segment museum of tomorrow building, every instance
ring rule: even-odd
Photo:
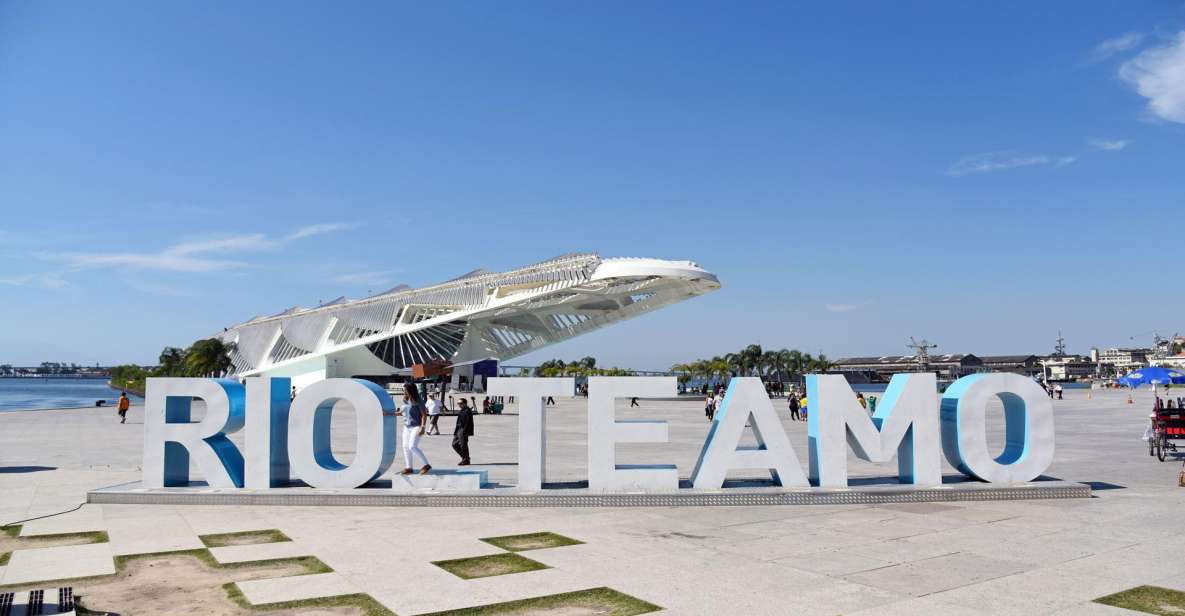
[[[237,376],[288,376],[297,388],[326,378],[409,374],[413,365],[443,362],[459,367],[490,359],[504,361],[636,315],[719,289],[718,278],[691,262],[640,258],[602,258],[595,254],[571,254],[500,274],[478,270],[444,283],[418,289],[401,286],[362,300],[338,299],[316,308],[293,308],[276,315],[259,317],[227,329],[215,337],[234,345],[232,375]]]

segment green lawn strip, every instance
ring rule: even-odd
[[[278,529],[260,530],[204,535],[198,537],[207,548],[239,545],[252,545],[291,541],[292,540]],[[235,541],[239,539],[250,539],[250,541]]]
[[[591,589],[460,609],[437,612],[420,616],[496,616],[501,614],[520,613],[526,610],[535,610],[586,607],[595,609],[597,614],[608,616],[631,616],[659,611],[661,607],[606,587]]]
[[[113,560],[116,570],[116,574],[28,582],[20,584],[0,585],[0,591],[31,587],[40,587],[45,588],[64,585],[77,585],[83,582],[107,579],[124,570],[131,561],[138,559],[161,557],[186,556],[195,558],[210,568],[221,569],[239,569],[274,566],[297,565],[303,567],[305,571],[299,575],[303,575],[332,572],[334,570],[315,556],[307,556],[220,564],[206,548],[187,550],[158,552],[115,556]]]
[[[11,552],[0,553],[0,566],[4,566],[8,564],[10,560],[11,556]]]
[[[535,533],[496,537],[482,538],[479,540],[511,552],[515,552],[583,544],[584,542],[550,532],[539,532]]]
[[[41,541],[53,541],[67,539],[86,539],[89,540],[78,545],[109,542],[109,535],[104,531],[91,531],[23,536],[20,535],[22,524],[3,527],[3,532],[11,538],[21,541],[28,541],[32,542]]]
[[[547,569],[547,565],[513,553],[498,554],[440,561],[434,561],[433,564],[463,579],[470,579]]]
[[[367,594],[359,593],[326,597],[305,599],[256,605],[249,602],[234,581],[222,585],[229,599],[244,609],[248,609],[260,611],[269,611],[292,610],[314,608],[327,609],[347,607],[354,607],[359,609],[363,616],[397,616],[391,611]]]
[[[1185,613],[1185,592],[1160,587],[1144,585],[1136,587],[1095,599],[1094,602],[1111,606],[1153,614],[1169,616]]]

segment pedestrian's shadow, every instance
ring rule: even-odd
[[[0,474],[10,474],[31,473],[36,472],[57,470],[57,467],[41,466],[0,466]]]

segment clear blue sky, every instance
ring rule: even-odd
[[[0,12],[0,362],[153,362],[162,346],[184,344],[255,315],[403,283],[422,286],[480,267],[504,270],[570,251],[691,259],[719,275],[723,290],[557,346],[513,363],[596,355],[602,363],[649,369],[729,351],[748,343],[843,355],[904,353],[908,335],[929,337],[944,352],[1047,352],[1060,327],[1072,351],[1151,340],[1149,332],[1182,330],[1185,188],[1185,4],[1178,2],[855,2],[843,4],[630,2],[567,3],[5,2]]]

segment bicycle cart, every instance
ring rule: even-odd
[[[1152,435],[1148,442],[1150,456],[1155,456],[1161,461],[1165,461],[1167,451],[1177,453],[1177,447],[1174,441],[1185,441],[1185,409],[1159,409],[1153,421],[1153,430]]]

